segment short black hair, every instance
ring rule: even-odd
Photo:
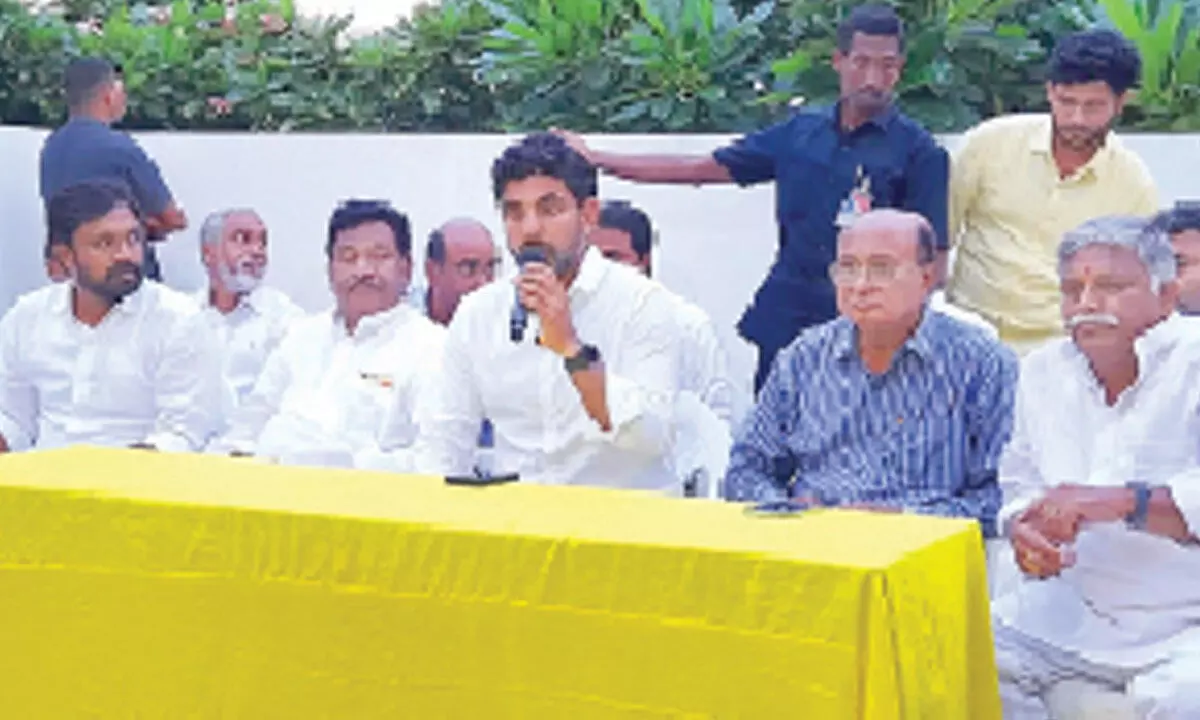
[[[439,264],[444,263],[446,255],[445,237],[444,232],[440,229],[434,229],[429,235],[426,247],[426,259],[431,260]]]
[[[1200,231],[1200,201],[1180,201],[1172,208],[1161,212],[1155,216],[1152,222],[1152,226],[1170,235],[1191,231]]]
[[[859,5],[838,25],[836,33],[837,49],[844,55],[852,50],[854,36],[859,33],[872,36],[897,37],[901,53],[905,48],[905,31],[903,22],[891,6],[879,3]]]
[[[68,108],[74,110],[80,109],[93,99],[99,91],[121,75],[121,67],[105,59],[97,57],[81,57],[70,60],[65,71],[64,87]]]
[[[937,239],[937,235],[930,223],[925,221],[918,224],[917,239],[918,243],[917,252],[917,260],[919,264],[924,265],[934,262],[938,254]]]
[[[412,242],[410,222],[406,215],[395,210],[387,200],[348,199],[342,202],[334,211],[329,219],[326,251],[327,257],[332,259],[334,246],[339,233],[372,222],[381,222],[389,226],[393,234],[397,251],[404,257],[411,257],[411,246]]]
[[[647,257],[651,251],[653,236],[653,228],[650,220],[646,213],[629,202],[622,200],[612,200],[604,203],[601,209],[598,226],[618,230],[625,232],[630,236],[632,248],[640,260]]]
[[[1120,95],[1138,84],[1141,72],[1141,59],[1137,48],[1120,33],[1105,28],[1074,33],[1066,36],[1057,43],[1050,58],[1046,80],[1055,85],[1076,85],[1101,81],[1107,84],[1114,94]]]
[[[72,240],[79,227],[103,217],[118,207],[128,207],[140,221],[142,215],[134,195],[127,184],[117,179],[96,179],[81,182],[65,187],[54,194],[46,204],[47,242],[47,256],[50,248],[56,245],[71,246]]]
[[[493,163],[492,170],[493,191],[496,202],[501,200],[505,189],[509,183],[535,176],[543,176],[559,179],[566,185],[579,203],[596,196],[598,191],[598,174],[596,168],[558,136],[551,133],[533,133],[507,148]]]

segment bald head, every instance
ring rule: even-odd
[[[493,280],[499,262],[498,255],[491,233],[485,225],[472,218],[455,218],[445,223],[431,233],[426,250],[426,276],[429,287],[428,307],[431,319],[443,324],[448,324],[462,296]]]
[[[914,259],[921,264],[932,262],[936,256],[936,235],[930,223],[920,214],[893,209],[877,209],[864,214],[857,219],[839,234],[839,244],[845,237],[865,235],[893,238],[900,242],[910,242],[912,246]]]

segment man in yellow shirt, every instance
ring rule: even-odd
[[[1097,30],[1068,35],[1057,44],[1049,64],[1046,88],[1051,113],[1007,116],[989,120],[967,132],[952,164],[949,235],[958,246],[948,289],[949,300],[985,317],[998,327],[1001,339],[1021,353],[1062,332],[1055,251],[1064,233],[1088,220],[1105,215],[1152,215],[1159,209],[1153,179],[1138,156],[1124,147],[1111,130],[1140,74],[1141,61],[1136,48],[1115,31]]]

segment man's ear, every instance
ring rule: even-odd
[[[585,227],[585,231],[589,231],[598,225],[601,208],[601,204],[598,198],[594,197],[588,197],[580,205],[581,216]]]
[[[66,271],[69,276],[73,277],[76,271],[76,265],[74,253],[68,245],[60,243],[53,245],[50,249],[48,260],[59,265]]]

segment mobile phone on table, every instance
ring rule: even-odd
[[[748,505],[745,509],[746,514],[757,517],[798,517],[812,506],[810,502],[794,499],[774,500]]]
[[[445,483],[449,485],[477,487],[484,487],[510,483],[519,481],[519,473],[503,473],[505,474],[485,475],[474,474],[468,475],[450,475],[445,477]]]

